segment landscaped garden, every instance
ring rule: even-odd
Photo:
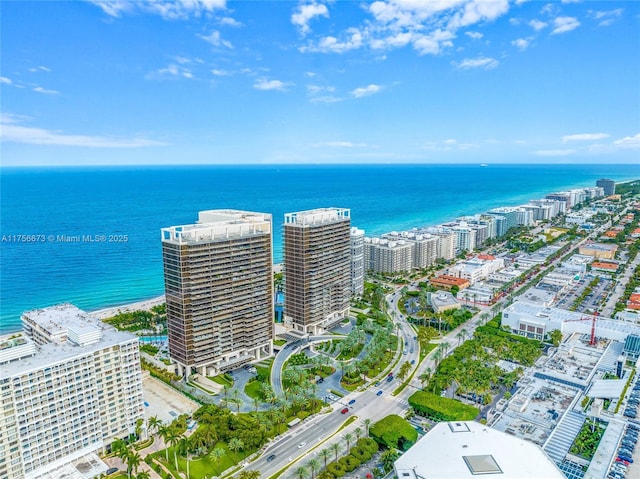
[[[599,420],[594,418],[588,418],[581,429],[578,435],[575,439],[570,449],[570,453],[578,456],[590,461],[593,457],[602,438],[606,429],[608,423]]]

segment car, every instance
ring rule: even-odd
[[[316,382],[316,384],[321,384],[325,381],[324,380],[321,376]]]
[[[297,446],[299,449],[303,447],[307,444],[304,440],[303,442],[302,442]]]
[[[393,372],[391,372],[386,376],[388,377],[392,377],[393,376]]]
[[[349,412],[349,409],[345,407],[345,409],[344,407],[341,411],[341,414],[345,414]]]
[[[118,468],[114,467],[110,468],[106,471],[107,476],[115,473],[118,472]]]
[[[391,382],[393,380],[393,376],[389,376],[388,378],[387,376],[387,382]]]
[[[272,454],[268,456],[266,460],[268,462],[270,462],[274,460],[276,456],[275,454]]]
[[[353,405],[356,401],[357,400],[353,399],[348,402],[349,405]]]
[[[410,353],[414,353],[414,349],[412,347],[410,350]]]
[[[410,364],[413,365],[415,364],[415,360],[411,360]]]
[[[383,393],[382,389],[381,391],[380,389],[376,394],[377,396],[381,396]]]

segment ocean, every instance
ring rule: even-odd
[[[464,215],[479,213],[498,206],[516,206],[551,192],[574,187],[593,186],[598,178],[606,177],[620,181],[640,178],[640,165],[413,165],[367,165],[255,166],[220,166],[0,168],[0,237],[0,334],[20,329],[20,313],[28,310],[68,301],[88,311],[158,296],[164,292],[159,229],[166,226],[194,223],[200,210],[224,208],[243,209],[272,213],[274,220],[274,263],[282,260],[282,223],[285,212],[332,206],[351,209],[352,225],[365,229],[367,236],[440,223]]]

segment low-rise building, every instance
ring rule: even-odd
[[[533,443],[494,429],[476,422],[466,421],[464,422],[442,422],[437,424],[422,438],[394,463],[394,469],[397,477],[403,479],[422,479],[427,478],[450,479],[470,479],[480,476],[496,476],[502,479],[565,479],[564,475],[540,447]]]
[[[462,290],[469,287],[470,285],[469,281],[465,279],[451,276],[447,275],[443,275],[436,277],[429,280],[430,284],[435,287],[450,290],[455,286],[457,286],[459,290]]]
[[[585,255],[591,256],[597,259],[613,259],[617,251],[618,247],[616,244],[587,242],[583,245],[579,247],[579,253]]]
[[[438,291],[430,294],[429,293],[428,300],[434,312],[439,313],[449,310],[455,309],[459,309],[461,305],[451,293],[447,291]]]

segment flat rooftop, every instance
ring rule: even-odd
[[[161,242],[180,244],[187,243],[187,244],[226,241],[230,239],[269,234],[271,233],[271,215],[267,213],[261,213],[237,210],[209,210],[199,212],[198,223],[192,224],[173,226],[161,229]]]
[[[300,226],[310,226],[346,220],[350,218],[350,209],[344,208],[329,207],[288,213],[285,214],[285,225]]]
[[[506,479],[561,479],[565,477],[539,446],[528,441],[514,437],[476,422],[445,422],[437,424],[421,439],[395,462],[394,467],[399,479],[435,478],[442,479],[469,479],[479,475],[495,476]]]

